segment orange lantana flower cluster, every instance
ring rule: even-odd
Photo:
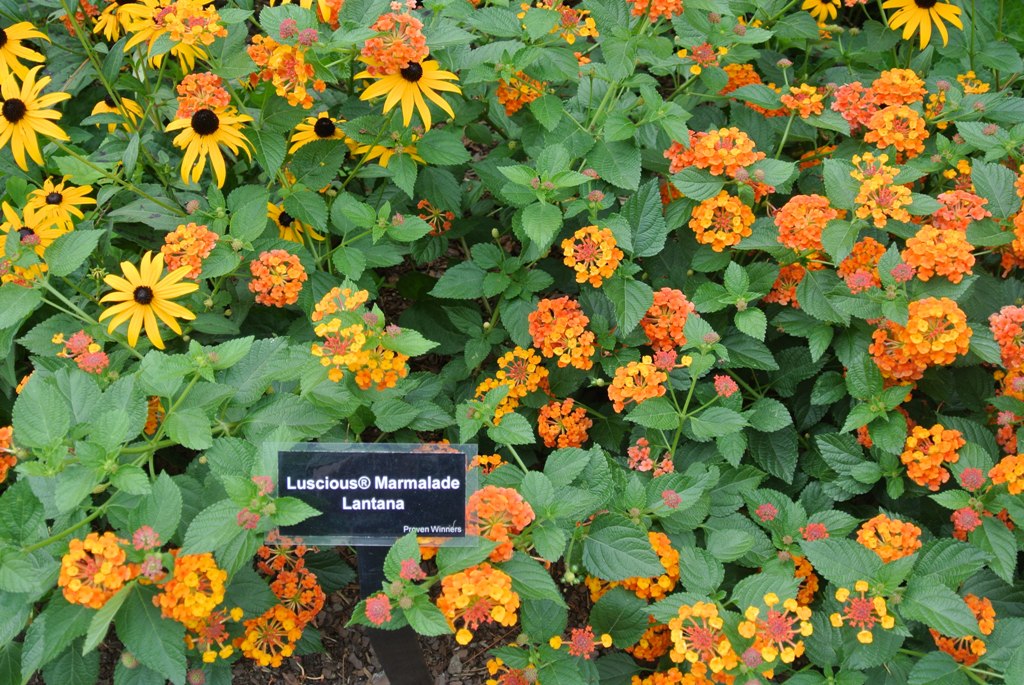
[[[664,157],[670,160],[670,173],[677,173],[683,169],[692,166],[707,170],[716,177],[724,174],[734,178],[738,172],[765,158],[765,152],[755,151],[755,143],[747,134],[736,127],[730,127],[704,132],[690,132],[689,147],[684,147],[680,142],[674,142],[664,153]]]
[[[99,609],[139,572],[137,565],[127,563],[124,547],[128,542],[108,531],[102,534],[91,532],[83,539],[71,539],[67,553],[62,557],[58,585],[62,588],[64,598],[71,604],[78,604],[94,609]]]
[[[281,604],[276,604],[258,617],[244,621],[244,634],[236,640],[236,645],[246,657],[255,661],[262,667],[280,667],[283,659],[292,655],[296,644],[301,639],[303,627],[295,612]]]
[[[380,16],[370,27],[377,35],[366,40],[361,51],[361,58],[367,65],[367,70],[373,77],[381,77],[398,73],[411,62],[420,63],[427,58],[429,51],[422,31],[423,25],[419,19],[407,12],[403,13],[390,12]]]
[[[486,562],[442,578],[441,593],[436,602],[451,628],[455,631],[456,621],[461,622],[462,627],[457,630],[456,641],[464,646],[472,640],[472,633],[480,624],[494,622],[507,627],[515,625],[520,601],[519,595],[512,589],[511,577]]]
[[[796,597],[797,601],[800,605],[807,606],[812,603],[820,586],[820,579],[814,571],[814,567],[806,557],[793,554],[792,558],[794,565],[794,577],[800,579],[801,583]]]
[[[739,243],[742,239],[751,235],[754,216],[750,208],[738,197],[734,196],[723,190],[716,196],[703,201],[692,211],[689,227],[693,230],[699,243],[710,245],[715,252],[720,252]]]
[[[687,341],[684,330],[687,319],[696,308],[680,290],[664,287],[653,294],[653,303],[639,323],[647,336],[650,346],[656,350],[670,350],[684,345]]]
[[[941,424],[936,424],[929,429],[915,425],[907,437],[900,461],[907,467],[907,475],[912,481],[933,491],[937,491],[941,485],[949,480],[950,473],[942,464],[958,462],[959,458],[958,450],[966,444],[960,432],[956,430],[944,428]]]
[[[988,200],[968,191],[958,189],[941,193],[936,198],[942,206],[931,215],[932,224],[938,228],[945,229],[954,229],[965,232],[972,221],[978,221],[993,215],[984,207]]]
[[[824,103],[825,93],[820,89],[805,83],[798,86],[790,86],[788,94],[783,94],[780,98],[781,102],[792,112],[804,119],[821,114],[824,110]]]
[[[517,347],[503,355],[497,361],[499,369],[493,378],[487,378],[477,386],[475,396],[480,400],[492,389],[503,386],[508,388],[508,392],[495,410],[494,422],[498,424],[503,416],[514,411],[526,395],[539,389],[547,382],[548,370],[542,366],[540,356],[532,350]]]
[[[263,252],[249,264],[253,278],[248,285],[249,290],[255,294],[255,301],[260,304],[281,308],[295,303],[308,276],[298,257],[280,249]]]
[[[856,134],[860,128],[868,128],[872,117],[882,107],[914,104],[923,101],[925,92],[924,83],[914,71],[909,69],[892,69],[885,71],[867,89],[861,82],[856,81],[840,86],[834,93],[835,100],[831,106],[832,110],[839,112],[850,125],[852,133]]]
[[[906,208],[912,201],[910,188],[893,183],[899,169],[887,166],[888,156],[883,154],[876,157],[871,153],[866,153],[862,156],[856,155],[851,159],[856,168],[850,175],[861,184],[855,199],[857,207],[855,214],[860,219],[871,218],[876,228],[885,228],[889,219],[904,222],[911,222],[911,216]]]
[[[227,572],[218,567],[212,554],[206,552],[198,554],[180,555],[175,551],[174,569],[171,577],[162,586],[162,591],[152,600],[163,616],[174,620],[188,627],[198,626],[201,621],[211,615],[216,607],[223,601],[227,576]]]
[[[672,645],[671,633],[669,627],[664,624],[654,623],[653,617],[649,617],[649,621],[655,624],[648,627],[634,645],[627,647],[626,651],[639,660],[653,662],[660,658],[668,652]]]
[[[536,517],[532,508],[515,489],[488,485],[471,494],[467,506],[467,533],[480,536],[498,543],[488,556],[491,562],[503,562],[512,558],[514,549],[512,537],[521,533]]]
[[[905,327],[891,321],[885,321],[872,335],[873,342],[868,349],[885,378],[899,382],[909,382],[919,380],[928,367],[949,365],[958,357],[967,353],[972,332],[964,313],[953,300],[946,298],[927,298],[909,303],[909,318]]]
[[[625,366],[617,368],[613,379],[608,388],[608,395],[613,404],[615,412],[620,413],[630,401],[639,404],[649,399],[662,396],[667,392],[664,384],[669,377],[654,364],[651,356],[643,356],[639,362],[630,362]]]
[[[771,291],[764,296],[762,301],[792,306],[792,308],[800,309],[796,294],[796,289],[808,271],[801,263],[793,263],[780,266],[779,273],[774,282]]]
[[[1016,369],[1024,367],[1024,307],[1007,305],[989,317],[990,328],[1000,349],[1000,354],[1003,365],[1006,369]]]
[[[793,598],[781,602],[782,610],[776,608],[780,603],[780,598],[773,593],[768,593],[762,598],[767,610],[763,618],[759,607],[751,606],[744,613],[745,620],[738,625],[738,631],[742,637],[754,639],[753,647],[765,662],[770,663],[779,657],[783,663],[791,663],[805,652],[804,641],[800,638],[809,636],[814,632],[810,622],[811,612],[810,607],[802,606]]]
[[[217,233],[209,230],[207,226],[191,223],[179,225],[176,229],[165,236],[165,244],[161,247],[161,251],[164,256],[166,265],[169,271],[173,271],[188,264],[191,268],[184,278],[197,279],[202,271],[203,262],[210,254],[216,245],[219,237]]]
[[[877,554],[882,561],[886,563],[908,556],[916,552],[921,546],[920,536],[922,530],[915,525],[898,519],[891,519],[883,514],[879,514],[861,525],[857,533],[857,542]]]
[[[538,433],[546,447],[566,448],[571,447],[581,447],[588,438],[588,431],[594,423],[587,416],[586,409],[582,407],[574,407],[574,401],[571,397],[563,401],[552,401],[540,409],[538,417]]]
[[[910,159],[924,152],[924,142],[929,136],[924,118],[917,111],[906,105],[891,105],[881,109],[873,114],[867,124],[868,131],[864,137],[865,142],[874,143],[880,150],[891,146]]]
[[[821,242],[821,235],[828,222],[844,217],[845,212],[832,207],[827,197],[815,194],[794,196],[774,214],[774,222],[778,229],[778,242],[798,252],[807,250],[819,251],[824,249]]]
[[[455,213],[449,210],[443,210],[432,205],[428,199],[421,199],[417,204],[417,209],[422,210],[417,216],[431,225],[430,235],[435,236],[443,235],[452,228],[452,223],[455,218]]]
[[[0,484],[5,481],[9,472],[17,463],[17,458],[13,453],[14,449],[13,442],[13,426],[4,426],[0,428]]]
[[[573,236],[562,241],[561,246],[564,256],[564,264],[574,270],[577,283],[589,282],[595,289],[603,284],[603,280],[612,276],[624,256],[622,250],[618,248],[615,238],[610,229],[590,225],[578,229]]]
[[[252,43],[247,49],[248,54],[259,69],[249,76],[250,84],[254,86],[261,82],[272,82],[277,95],[286,99],[289,105],[310,109],[313,105],[313,98],[307,87],[307,83],[317,92],[323,92],[327,86],[321,79],[314,79],[315,73],[314,66],[306,61],[307,48],[300,44],[291,45],[286,43],[280,43],[269,36],[257,35],[252,38]]]
[[[855,243],[849,255],[840,262],[837,269],[837,273],[846,283],[851,292],[855,294],[874,287],[881,287],[881,282],[878,267],[879,260],[886,251],[886,247],[873,238],[866,237]]]
[[[341,381],[346,369],[355,375],[356,384],[363,390],[373,387],[378,390],[394,387],[398,380],[408,375],[407,356],[389,347],[391,338],[401,330],[396,327],[385,327],[383,317],[379,310],[368,311],[365,306],[369,292],[362,290],[353,292],[350,288],[334,287],[316,304],[311,319],[316,325],[313,332],[324,342],[312,344],[311,353],[320,359],[320,364],[329,368],[328,377],[335,382]]]
[[[680,15],[684,9],[682,0],[626,0],[631,6],[631,15],[638,16],[646,15],[651,22],[655,22],[660,18],[670,19],[675,16]]]
[[[903,261],[915,268],[917,277],[924,282],[936,275],[946,277],[951,283],[960,283],[965,275],[969,275],[975,263],[975,258],[971,251],[974,247],[967,241],[965,232],[956,228],[943,229],[924,223],[917,233],[906,241],[906,247],[902,253]]]
[[[746,85],[757,84],[764,84],[754,65],[747,63],[731,64],[721,66],[729,78],[727,84],[719,91],[719,95],[726,95]],[[767,117],[787,116],[789,112],[785,106],[772,110],[768,110],[758,105],[745,101],[745,106]],[[774,83],[768,83],[767,87],[777,92],[781,91]]]
[[[723,631],[724,623],[718,612],[718,607],[712,603],[698,601],[693,604],[683,604],[668,624],[672,646],[669,656],[674,663],[689,662],[693,666],[701,665],[705,668],[696,670],[705,672],[709,669],[714,675],[738,666],[739,660],[728,638]]]
[[[198,72],[185,75],[176,88],[178,95],[178,107],[175,118],[182,119],[191,118],[198,110],[207,109],[217,112],[225,108],[231,103],[230,95],[224,87],[222,79],[218,76],[210,72]]]
[[[534,345],[545,358],[556,358],[558,366],[562,368],[569,366],[583,370],[588,370],[593,366],[592,357],[595,351],[594,344],[595,337],[593,332],[586,330],[590,320],[582,311],[576,301],[565,296],[554,299],[546,298],[537,302],[537,309],[528,316],[529,330]]]
[[[533,78],[520,71],[507,80],[500,79],[496,94],[499,103],[503,105],[507,116],[512,116],[524,106],[537,99],[543,95],[546,87],[546,83]]]
[[[1005,456],[989,472],[989,477],[994,484],[1006,484],[1011,495],[1018,495],[1024,492],[1024,454]]]
[[[956,661],[967,666],[975,664],[987,651],[985,641],[972,635],[955,638],[942,635],[936,629],[929,629],[937,647],[951,656]],[[966,594],[963,599],[978,621],[980,634],[987,636],[992,634],[995,626],[995,611],[989,599],[971,594]]]

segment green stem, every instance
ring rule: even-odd
[[[41,281],[44,288],[61,300],[71,311],[67,311],[51,302],[49,304],[81,320],[85,323],[90,325],[99,327],[101,325],[97,320],[90,316],[75,304],[61,292],[50,284],[48,280]],[[121,345],[131,352],[137,359],[142,359],[143,355],[130,345],[119,337],[108,334],[107,337],[111,340]]]
[[[971,70],[974,71],[975,67],[975,46],[976,24],[976,0],[971,0],[971,27],[970,34],[969,57],[969,62]]]
[[[529,471],[515,449],[513,445],[505,445],[516,461],[519,466],[525,473]]]
[[[95,508],[93,512],[83,519],[75,524],[45,539],[23,548],[22,551],[27,554],[34,552],[62,539],[94,520],[104,513],[107,507],[107,502]]]
[[[166,203],[156,198],[144,191],[134,184],[100,167],[87,158],[81,155],[66,145],[59,141],[53,140],[52,142],[63,152],[72,157],[101,174],[106,178],[120,185],[131,192],[135,193],[174,214],[183,217],[188,216],[182,209]]]
[[[796,116],[796,112],[791,112],[790,116],[779,143],[774,158],[779,159],[791,129],[794,120]]]
[[[386,131],[390,130],[391,122],[396,111],[393,108],[387,117],[373,141],[368,147],[367,151],[348,175],[341,185],[341,190],[344,190],[347,186],[355,177],[357,173],[367,162],[375,147],[383,137]]]

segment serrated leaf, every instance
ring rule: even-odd
[[[969,635],[977,635],[979,631],[978,622],[971,610],[959,595],[944,585],[926,581],[921,579],[912,579],[899,607],[900,613],[904,619],[919,621],[947,636],[958,637]]]
[[[124,604],[115,621],[118,636],[127,649],[144,665],[156,671],[176,685],[184,685],[185,680],[186,662],[184,651],[184,626],[178,622],[163,619],[158,608],[152,603],[157,588],[134,585],[125,599]]]
[[[618,581],[633,577],[655,577],[663,573],[664,569],[653,550],[647,537],[641,531],[623,526],[610,526],[597,531],[586,538],[583,551],[583,562],[590,574],[609,581]]]
[[[522,222],[525,233],[531,240],[541,246],[549,246],[562,227],[562,212],[557,206],[538,202],[529,205],[522,211]]]
[[[81,266],[94,251],[99,240],[105,232],[98,230],[75,230],[60,236],[46,249],[45,258],[50,274],[56,276],[67,276]]]
[[[630,190],[638,190],[641,174],[640,151],[632,141],[615,141],[613,142],[598,142],[588,155],[588,161],[602,179],[618,187]]]
[[[643,401],[631,409],[625,418],[629,421],[648,428],[664,430],[670,430],[678,427],[680,419],[679,413],[669,399],[664,396]]]
[[[623,336],[628,334],[634,330],[653,303],[653,291],[647,284],[629,277],[617,276],[605,281],[602,288],[605,295],[612,303],[618,325],[617,333]]]

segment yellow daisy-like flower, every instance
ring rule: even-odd
[[[186,264],[163,277],[163,254],[157,253],[155,257],[148,251],[143,255],[139,268],[127,261],[120,263],[124,277],[109,274],[104,280],[114,291],[102,297],[100,301],[116,303],[103,311],[99,317],[100,322],[110,317],[108,334],[125,321],[129,322],[127,336],[129,345],[135,347],[141,330],[144,324],[147,336],[154,346],[161,350],[165,347],[158,327],[157,318],[179,335],[183,332],[176,319],[193,320],[196,314],[171,300],[195,291],[200,286],[196,283],[180,283],[192,267]]]
[[[25,156],[26,150],[33,161],[41,166],[43,162],[36,136],[40,134],[62,141],[70,140],[67,134],[52,121],[61,119],[61,113],[47,108],[71,97],[68,93],[58,92],[40,96],[41,91],[50,83],[51,77],[35,78],[42,66],[36,66],[27,72],[20,88],[13,73],[8,73],[0,85],[0,149],[10,142],[15,161],[21,169],[27,171]]]
[[[360,100],[369,100],[386,94],[383,113],[388,113],[400,102],[402,106],[403,126],[409,126],[414,107],[419,114],[426,130],[430,129],[432,122],[430,111],[424,97],[432,101],[451,117],[455,116],[450,106],[436,91],[444,91],[458,93],[462,92],[458,86],[447,82],[459,79],[454,73],[439,69],[438,61],[428,60],[421,63],[411,62],[397,73],[379,77],[375,77],[365,70],[354,76],[359,79],[377,78],[360,96]]]
[[[126,11],[126,3],[113,2],[104,9],[96,20],[93,32],[101,35],[109,42],[116,42],[124,32],[128,30],[131,23],[131,11]]]
[[[804,0],[801,6],[801,9],[808,11],[820,26],[836,19],[840,0]]]
[[[66,232],[53,224],[36,223],[31,219],[23,221],[14,208],[5,202],[0,205],[5,221],[0,224],[0,262],[4,262],[7,235],[12,232],[18,232],[21,244],[32,249],[38,257],[43,258],[46,250],[56,239]],[[6,270],[0,269],[0,280],[4,283],[12,282],[20,284],[24,284],[39,276],[47,270],[46,263],[38,263],[27,267],[13,266]]]
[[[91,115],[104,114],[117,114],[122,116],[127,115],[129,121],[123,123],[125,130],[130,130],[129,122],[134,125],[143,117],[144,113],[139,103],[131,99],[124,97],[120,97],[121,103],[121,108],[119,108],[117,103],[114,99],[107,95],[95,105],[91,112]],[[107,127],[108,133],[112,134],[117,129],[117,124],[108,122]]]
[[[239,151],[244,151],[251,160],[251,144],[241,133],[241,123],[252,121],[250,116],[237,113],[232,107],[218,112],[208,109],[200,109],[189,118],[176,119],[167,126],[166,132],[181,131],[173,140],[174,145],[185,150],[181,170],[181,177],[185,183],[191,182],[197,183],[206,165],[206,158],[209,157],[217,179],[217,186],[222,187],[225,179],[226,171],[223,154],[220,148],[221,143],[237,155]]]
[[[268,201],[267,206],[268,218],[273,220],[278,229],[280,239],[302,244],[304,243],[303,236],[308,235],[312,240],[323,241],[324,237],[286,212],[283,207]]]
[[[354,151],[353,155],[366,155],[368,162],[377,159],[380,166],[386,168],[394,155],[403,154],[408,154],[416,163],[426,164],[425,160],[418,154],[416,146],[413,143],[419,138],[414,133],[411,137],[411,143],[406,145],[397,142],[391,147],[380,145],[372,145],[366,144],[358,146]]]
[[[42,54],[26,46],[21,42],[31,39],[39,39],[49,41],[49,39],[29,22],[25,21],[5,28],[0,28],[0,79],[6,79],[8,74],[12,72],[20,78],[24,78],[30,69],[19,60],[23,59],[32,62],[43,62],[45,58]]]
[[[66,178],[55,185],[51,179],[47,179],[42,187],[29,193],[25,209],[26,221],[33,224],[44,225],[54,225],[66,231],[72,230],[74,226],[72,216],[83,219],[85,214],[77,207],[81,205],[96,205],[96,200],[87,196],[92,190],[92,186],[65,186]]]
[[[352,152],[358,144],[342,132],[340,125],[346,120],[331,118],[325,110],[314,116],[306,118],[296,126],[295,131],[290,138],[291,146],[288,151],[290,155],[308,143],[319,140],[342,140]]]
[[[889,28],[896,30],[903,26],[903,39],[908,41],[915,32],[919,32],[920,48],[924,49],[930,42],[933,22],[941,37],[944,45],[948,45],[948,33],[944,22],[948,22],[962,30],[963,24],[960,18],[961,8],[948,2],[937,0],[885,0],[882,8],[897,10],[889,16],[888,24]]]

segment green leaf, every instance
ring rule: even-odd
[[[907,590],[898,608],[903,619],[919,621],[945,635],[955,637],[979,634],[978,621],[962,598],[947,586],[912,577],[908,585]]]
[[[209,448],[213,441],[210,420],[202,410],[197,407],[178,408],[166,418],[165,424],[169,437],[187,448],[195,450],[201,450]]]
[[[0,329],[10,328],[17,325],[41,303],[44,294],[40,290],[9,284],[0,287]]]
[[[588,161],[602,179],[618,187],[630,190],[638,190],[641,172],[640,155],[639,149],[630,141],[602,142],[597,143],[588,155]]]
[[[839,310],[829,299],[828,294],[838,282],[838,278],[832,271],[808,271],[797,287],[796,295],[802,310],[816,319],[826,322],[849,325],[849,315]]]
[[[269,178],[275,178],[283,163],[286,155],[287,143],[282,133],[267,126],[250,126],[245,129],[245,134],[254,147],[256,159]]]
[[[760,341],[764,341],[767,329],[767,318],[763,311],[754,307],[750,307],[742,311],[737,312],[734,319],[735,325],[740,331],[749,336]]]
[[[526,418],[517,413],[512,413],[502,416],[500,424],[487,429],[488,437],[497,443],[507,445],[524,445],[534,443],[535,439],[532,426]]]
[[[660,254],[664,248],[668,230],[663,214],[657,180],[653,180],[645,184],[626,201],[621,210],[621,216],[629,222],[632,230],[632,254],[637,257],[651,257]]]
[[[941,583],[953,589],[958,588],[961,583],[973,575],[985,565],[988,555],[976,546],[951,539],[943,539],[927,543],[921,550],[914,571],[915,577]]]
[[[740,414],[724,407],[709,407],[696,416],[690,418],[689,428],[698,441],[705,442],[711,439],[738,432],[748,425],[747,420]]]
[[[127,598],[129,593],[133,591],[134,585],[130,584],[122,588],[97,611],[92,616],[82,648],[83,654],[95,650],[106,637],[109,627],[115,616]]]
[[[722,562],[732,562],[742,557],[754,547],[755,542],[754,538],[749,532],[735,529],[727,530],[713,530],[708,534],[706,546],[714,558]]]
[[[591,609],[589,622],[597,635],[606,633],[611,635],[616,646],[625,647],[633,645],[643,634],[649,625],[648,620],[647,604],[633,593],[617,586],[604,594]]]
[[[153,482],[151,492],[145,497],[129,512],[128,521],[128,532],[133,531],[144,525],[150,525],[159,536],[162,543],[168,542],[174,534],[180,521],[183,507],[183,501],[180,489],[171,477],[164,471]]]
[[[587,536],[583,550],[583,563],[590,574],[610,581],[620,581],[632,577],[656,577],[665,571],[643,531],[623,526],[609,526]]]
[[[679,426],[680,417],[679,413],[672,404],[670,400],[665,397],[659,397],[646,400],[635,406],[626,416],[626,420],[636,423],[647,428],[666,430],[674,429]]]
[[[852,587],[857,580],[872,580],[881,568],[883,564],[877,555],[854,541],[841,538],[828,538],[823,540],[799,542],[803,552],[819,574],[837,586]]]
[[[134,585],[125,600],[122,608],[115,620],[117,635],[127,649],[144,665],[156,671],[176,685],[185,685],[186,661],[184,651],[184,626],[176,621],[163,619],[158,608],[152,602],[157,592],[156,588]]]
[[[299,499],[291,497],[279,497],[274,500],[276,510],[271,517],[275,524],[279,526],[292,526],[322,513]]]
[[[208,506],[197,514],[188,525],[181,550],[181,554],[195,554],[205,552],[212,552],[216,554],[223,549],[241,532],[247,532],[238,525],[236,516],[241,508],[229,499],[223,499]]]
[[[724,180],[696,167],[688,167],[671,177],[672,183],[685,197],[699,202],[709,199],[718,195],[724,187]]]
[[[1016,194],[1014,187],[1016,176],[1012,171],[1000,164],[977,160],[972,163],[971,170],[971,177],[978,195],[988,200],[986,207],[996,218],[1008,218],[1014,215],[1021,207],[1021,200]]]
[[[522,223],[524,231],[529,238],[540,246],[546,246],[551,244],[561,228],[563,219],[561,210],[555,205],[538,202],[528,205],[522,212]]]
[[[529,104],[530,109],[536,119],[546,130],[551,131],[555,130],[562,119],[564,111],[562,103],[560,99],[554,95],[549,94],[535,100]]]
[[[94,250],[99,240],[105,232],[98,230],[75,230],[60,236],[46,249],[45,258],[50,274],[56,276],[67,276],[80,267]]]
[[[724,566],[706,550],[694,547],[679,547],[679,556],[680,581],[689,592],[701,595],[710,595],[719,588],[724,578]]]
[[[746,415],[747,420],[752,428],[762,432],[772,433],[793,424],[789,411],[783,403],[773,398],[763,397],[752,403]]]
[[[71,414],[63,398],[50,380],[38,379],[28,384],[15,401],[12,415],[14,432],[17,436],[17,444],[22,447],[39,448],[60,442],[66,437],[71,424]]]
[[[459,299],[474,299],[478,298],[482,289],[486,272],[473,262],[466,261],[449,268],[430,291],[430,295],[440,298]]]
[[[402,219],[386,229],[384,233],[388,238],[398,242],[413,242],[429,234],[432,229],[431,225],[417,216],[413,215],[404,215]]]
[[[617,333],[623,336],[629,334],[634,330],[653,303],[653,292],[649,285],[629,277],[617,275],[604,282],[602,290],[607,298],[612,302],[618,325]]]
[[[83,606],[70,604],[59,595],[53,598],[45,609],[33,619],[25,634],[21,666],[25,681],[39,669],[49,663],[68,647],[73,640],[86,633],[89,627],[93,611]]]
[[[43,669],[43,679],[48,683],[60,683],[64,685],[92,685],[97,682],[99,674],[99,654],[95,652],[84,654],[79,649],[80,640],[68,648],[56,659]]]
[[[960,665],[944,652],[933,651],[927,653],[916,662],[909,676],[908,685],[967,685],[968,681],[966,676],[961,670]]]
[[[436,559],[439,576],[447,576],[480,563],[487,558],[496,545],[493,541],[482,538],[471,538],[472,545],[455,545],[445,544],[438,549]]]
[[[342,140],[314,140],[307,143],[294,153],[288,167],[295,177],[295,183],[300,183],[312,189],[317,190],[329,184],[336,178],[348,152],[348,148]]]
[[[237,188],[228,195],[227,205],[230,212],[230,233],[233,238],[250,242],[255,240],[263,234],[268,222],[267,205],[269,201],[269,194],[265,187],[249,185]]]
[[[467,163],[470,159],[470,155],[460,137],[448,129],[434,128],[424,134],[416,144],[417,152],[428,164],[438,166],[452,166]]]
[[[419,409],[405,401],[396,397],[389,397],[374,403],[372,409],[376,418],[376,425],[384,432],[394,432],[409,425],[419,414]]]
[[[436,605],[431,602],[428,596],[420,595],[414,599],[412,605],[403,611],[405,617],[414,630],[420,635],[428,636],[449,635],[452,631],[444,615]]]
[[[517,551],[511,559],[499,565],[500,569],[511,577],[513,590],[525,599],[548,599],[560,606],[565,606],[564,600],[550,573],[538,562],[522,552]]]
[[[438,343],[425,339],[418,331],[411,329],[402,329],[400,332],[386,336],[382,341],[382,345],[387,349],[393,350],[410,357],[414,357],[422,355],[434,348],[438,346]]]
[[[832,257],[834,262],[838,263],[848,256],[857,240],[860,229],[859,224],[840,220],[835,220],[828,223],[822,233],[821,241],[827,253]]]
[[[982,550],[992,555],[990,565],[993,572],[1005,581],[1012,584],[1018,558],[1016,540],[1012,532],[1008,530],[1003,522],[993,517],[982,517],[982,526],[969,533],[969,541]]]
[[[166,398],[170,398],[176,395],[185,378],[193,370],[193,363],[184,355],[171,355],[155,350],[150,350],[143,359],[140,365],[140,388],[148,394]]]
[[[546,459],[543,472],[556,487],[566,486],[572,483],[587,467],[591,458],[589,453],[579,448],[564,448],[552,452]]]
[[[387,168],[387,171],[392,178],[395,184],[400,188],[411,198],[413,197],[415,183],[418,172],[418,168],[415,162],[409,154],[396,154],[391,159]]]
[[[326,201],[315,192],[305,188],[295,190],[284,199],[284,208],[289,214],[303,223],[319,231],[326,231],[328,215]]]
[[[854,169],[852,165],[844,161],[829,158],[824,160],[823,165],[824,183],[827,195],[832,206],[836,208],[851,211],[855,208],[855,199],[858,192],[858,183],[851,177],[851,173]]]

